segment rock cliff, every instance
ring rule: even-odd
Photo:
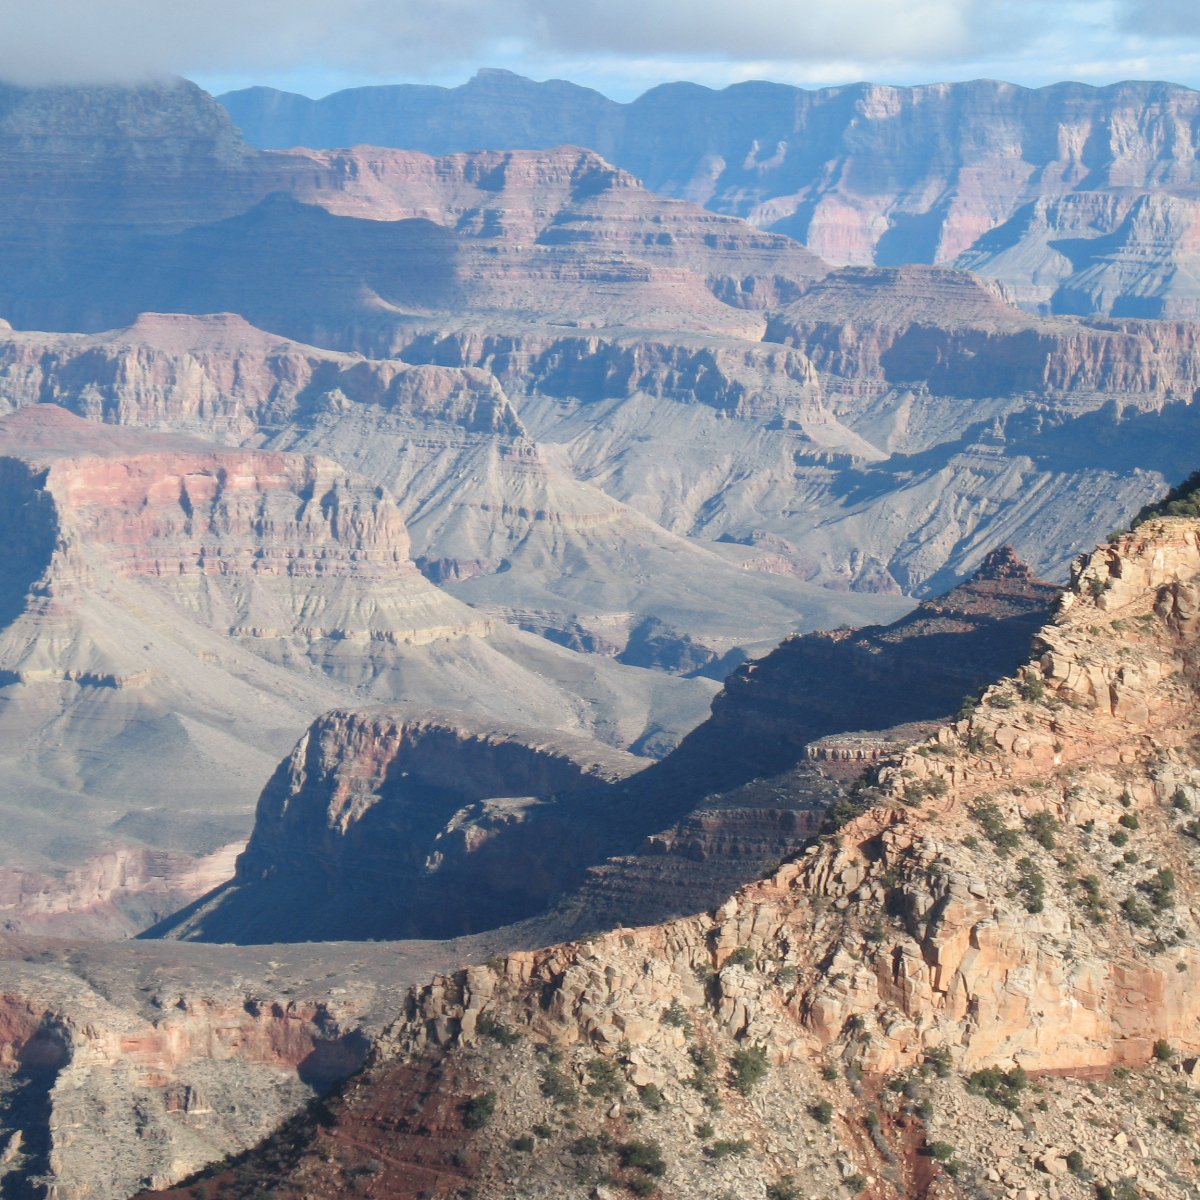
[[[252,143],[261,146],[399,146],[439,154],[470,149],[547,148],[565,143],[590,147],[659,191],[797,238],[830,263],[842,264],[959,263],[999,279],[1022,304],[1056,311],[1193,318],[1200,311],[1192,284],[1198,177],[1193,153],[1200,128],[1198,93],[1167,83],[1124,83],[1098,88],[1068,82],[1032,90],[993,80],[897,88],[867,83],[811,91],[765,82],[741,83],[717,92],[689,83],[665,84],[624,105],[559,80],[537,83],[500,71],[483,71],[458,89],[400,86],[356,89],[314,101],[260,87],[220,98]]]
[[[472,723],[461,716],[339,711],[319,718],[276,772],[260,797],[253,834],[231,881],[147,934],[226,942],[315,941],[345,938],[449,938],[523,917],[576,880],[581,858],[607,819],[614,785],[643,765],[642,760],[564,735]]]
[[[633,669],[601,660],[578,667],[575,655],[490,621],[429,583],[412,563],[403,518],[388,492],[318,456],[229,448],[85,421],[51,405],[34,405],[0,419],[0,527],[8,570],[1,595],[0,662],[6,771],[15,789],[4,801],[3,919],[31,928],[73,932],[142,928],[220,881],[213,876],[248,832],[255,795],[297,733],[319,713],[357,699],[414,700],[603,736],[632,741],[644,730],[654,695],[670,698]],[[168,790],[159,772],[171,763]]]
[[[385,711],[327,714],[314,724],[262,793],[253,836],[231,883],[148,934],[208,941],[245,942],[330,938],[453,936],[529,919],[546,940],[620,924],[641,924],[710,907],[806,842],[819,829],[840,790],[808,763],[822,737],[866,731],[883,754],[949,717],[968,694],[1020,665],[1059,593],[1003,548],[991,555],[974,578],[890,626],[796,637],[729,677],[710,716],[657,766],[536,732],[480,728],[449,715],[435,719]]]
[[[739,1180],[793,1194],[845,1185],[873,1197],[1040,1194],[1051,1179],[1060,1196],[1085,1196],[1095,1182],[1183,1200],[1199,1182],[1185,1146],[1195,1098],[1163,1064],[1200,1053],[1195,977],[1200,967],[1194,808],[1200,783],[1195,741],[1197,590],[1200,585],[1200,522],[1155,516],[1077,563],[1071,585],[1024,668],[989,688],[974,711],[889,761],[802,853],[708,914],[475,965],[415,990],[384,1041],[388,1049],[336,1104],[332,1125],[268,1144],[237,1177],[215,1176],[227,1196],[252,1185],[320,1196],[354,1185],[364,1195],[449,1195],[470,1182],[482,1196],[587,1195],[626,1183],[645,1194],[720,1196],[731,1179],[720,1160],[735,1155]],[[428,1083],[408,1116],[390,1109],[401,1082],[419,1069]],[[1103,1079],[1084,1088],[1065,1076]]]

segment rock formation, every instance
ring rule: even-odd
[[[597,658],[578,666],[570,652],[490,621],[430,584],[412,563],[403,519],[389,493],[318,456],[235,449],[84,421],[51,405],[21,408],[0,421],[0,534],[8,567],[0,603],[0,677],[7,780],[0,913],[25,928],[81,932],[106,928],[136,931],[213,886],[249,829],[254,799],[279,757],[317,713],[356,699],[406,700],[620,739],[640,736],[654,696],[691,685]]]
[[[503,71],[482,71],[462,87],[392,86],[354,89],[317,100],[257,87],[220,98],[253,144],[266,147],[398,146],[438,154],[481,148],[588,146],[654,189],[795,237],[829,262],[846,265],[955,262],[996,278],[1024,305],[1061,312],[1194,318],[1200,311],[1193,286],[1198,184],[1194,150],[1200,129],[1200,101],[1191,89],[1164,83],[1121,83],[1099,89],[1069,82],[1032,90],[992,80],[902,88],[861,83],[812,91],[764,82],[744,82],[717,92],[689,83],[663,84],[625,106],[560,80],[537,84]]]
[[[838,828],[707,914],[474,965],[414,990],[385,1039],[387,1049],[338,1101],[323,1133],[310,1125],[252,1155],[241,1176],[215,1175],[216,1194],[241,1196],[248,1185],[319,1197],[354,1188],[362,1195],[452,1195],[469,1183],[483,1196],[593,1195],[624,1183],[643,1193],[722,1196],[731,1177],[710,1165],[736,1155],[738,1179],[791,1196],[844,1184],[871,1197],[1039,1194],[1051,1178],[1060,1195],[1084,1197],[1095,1182],[1182,1200],[1200,1184],[1185,1146],[1196,1099],[1163,1064],[1200,1053],[1195,803],[1200,790],[1195,721],[1200,521],[1154,517],[1078,562],[1068,591],[1025,667],[989,688],[974,711],[898,755],[837,819]],[[424,1081],[408,1114],[391,1107],[416,1071]],[[1071,1075],[1104,1079],[1087,1087],[1055,1079]]]
[[[447,937],[530,919],[546,940],[621,924],[641,924],[709,907],[795,850],[817,832],[840,790],[805,762],[811,745],[824,736],[868,729],[895,747],[952,715],[965,696],[1024,661],[1034,632],[1046,619],[1058,594],[1004,548],[992,554],[974,578],[890,626],[797,637],[733,674],[714,702],[713,714],[658,766],[530,730],[476,726],[460,718],[404,715],[386,711],[334,712],[316,721],[261,794],[252,838],[231,882],[147,934],[219,942],[257,942],[377,937]]]

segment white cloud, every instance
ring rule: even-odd
[[[1193,0],[1118,0],[1118,18],[1122,28],[1136,34],[1153,37],[1200,37],[1200,6]]]
[[[862,61],[939,60],[970,50],[985,22],[983,0],[743,0],[737,5],[721,0],[351,0],[148,0],[0,0],[0,77],[17,80],[100,80],[154,73],[284,72],[309,65],[379,77],[512,57],[631,56],[703,57],[725,62],[752,59],[811,62],[830,57]]]
[[[339,86],[390,79],[460,80],[478,65],[499,65],[540,77],[555,75],[617,91],[686,76],[717,85],[755,76],[797,82],[831,82],[855,77],[902,83],[990,75],[1042,83],[1069,74],[1072,61],[1094,64],[1147,61],[1146,75],[1174,76],[1200,32],[1200,0],[739,0],[464,0],[187,0],[0,0],[0,78],[29,83],[120,80],[173,72],[228,86],[267,81],[305,89],[305,80]]]

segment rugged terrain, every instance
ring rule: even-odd
[[[12,926],[63,932],[136,931],[222,881],[249,830],[254,800],[277,761],[314,716],[341,703],[377,699],[504,719],[627,743],[670,720],[672,687],[707,698],[704,686],[592,656],[588,659],[484,617],[431,584],[412,562],[403,518],[388,492],[318,456],[216,447],[196,440],[87,422],[52,405],[37,405],[0,418],[0,520],[6,562],[0,647],[0,724],[4,738],[3,850],[0,854],[0,913]]]
[[[1194,978],[1200,966],[1194,810],[1200,783],[1195,737],[1200,521],[1154,517],[1078,562],[1071,586],[1025,667],[987,690],[976,709],[889,761],[802,853],[707,914],[479,964],[414,990],[373,1063],[316,1122],[301,1120],[191,1194],[519,1196],[646,1194],[724,1196],[732,1183],[777,1197],[834,1192],[930,1197],[1119,1194],[1186,1198],[1200,1185],[1188,1146],[1198,1106],[1189,1078],[1166,1065],[1200,1052]]]
[[[912,87],[858,84],[811,91],[767,82],[740,83],[718,92],[689,83],[663,84],[625,106],[561,80],[539,83],[490,69],[455,89],[410,85],[359,88],[315,100],[257,87],[220,98],[252,144],[265,147],[396,146],[439,154],[478,149],[547,149],[564,143],[590,147],[663,194],[680,197],[794,237],[832,264],[956,263],[996,279],[1024,306],[1048,311],[1194,319],[1200,312],[1200,292],[1195,283],[1200,103],[1194,90],[1165,83],[1129,82],[1098,88],[1068,82],[1032,90],[991,80]]]
[[[865,765],[952,715],[967,695],[1020,665],[1059,594],[1004,548],[991,556],[972,579],[889,626],[800,636],[733,673],[714,702],[712,715],[658,766],[538,731],[480,726],[446,717],[407,718],[384,709],[327,714],[314,723],[262,793],[252,837],[231,881],[147,934],[219,942],[457,936],[523,919],[533,922],[521,936],[552,940],[624,924],[642,924],[708,908],[795,850],[819,829],[839,790],[808,762],[837,759],[850,744]]]

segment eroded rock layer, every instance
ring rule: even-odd
[[[1024,668],[988,689],[977,709],[891,761],[833,833],[705,915],[475,965],[416,990],[387,1036],[389,1053],[337,1104],[333,1132],[303,1137],[250,1159],[255,1185],[332,1196],[366,1143],[379,1155],[395,1195],[415,1195],[418,1185],[447,1196],[469,1179],[484,1196],[588,1195],[596,1177],[572,1159],[611,1156],[613,1178],[667,1193],[721,1196],[727,1181],[705,1161],[738,1154],[738,1178],[799,1191],[834,1187],[839,1179],[874,1197],[1005,1195],[1052,1175],[1065,1196],[1085,1195],[1091,1178],[1181,1200],[1196,1190],[1195,1165],[1178,1157],[1193,1102],[1161,1066],[1143,1082],[1125,1069],[1199,1053],[1196,823],[1191,816],[1200,787],[1195,741],[1200,524],[1194,519],[1154,518],[1078,563],[1071,587]],[[1117,1066],[1097,1114],[1116,1140],[1090,1135],[1070,1084],[1038,1083],[1036,1106],[1026,1092],[1029,1076],[1104,1075]],[[417,1061],[440,1080],[420,1096],[421,1112],[443,1112],[436,1132],[378,1107]],[[1012,1132],[977,1130],[995,1104],[1008,1111]],[[456,1105],[464,1128],[454,1157],[449,1110]],[[518,1159],[507,1140],[534,1128]],[[907,1102],[879,1092],[890,1077]],[[832,1098],[805,1110],[796,1095]]]

